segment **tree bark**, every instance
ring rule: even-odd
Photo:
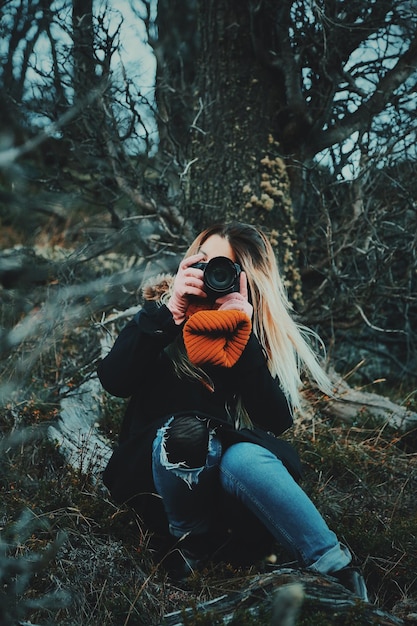
[[[93,14],[93,0],[72,0],[72,7],[73,47],[73,76],[74,104],[82,102],[88,92],[96,85],[97,81],[95,70],[95,54],[94,37]]]
[[[254,52],[251,34],[253,27],[251,14],[246,3],[241,5],[231,0],[225,1],[199,2],[199,31],[201,38],[201,52],[193,123],[191,127],[191,141],[187,156],[187,174],[183,177],[186,212],[199,229],[213,222],[234,219],[256,224],[268,232],[276,252],[292,299],[296,301],[301,295],[296,248],[295,226],[290,193],[290,186],[280,145],[274,138],[277,133],[277,107],[282,99],[282,84],[271,75],[271,70],[259,61]]]

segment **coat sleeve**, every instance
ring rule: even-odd
[[[174,340],[181,328],[175,324],[171,313],[165,305],[159,305],[154,302],[147,302],[144,306],[136,315],[123,329],[116,340],[110,352],[103,358],[98,367],[98,376],[103,386],[110,394],[120,397],[129,397],[137,390],[146,373],[158,358],[165,347]]]
[[[293,420],[289,404],[277,378],[272,377],[268,368],[266,358],[257,337],[252,333],[247,345],[240,358],[234,368],[235,386],[242,398],[245,407],[253,423],[278,436],[293,425]]]

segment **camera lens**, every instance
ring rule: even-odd
[[[207,264],[204,275],[204,279],[206,286],[216,293],[222,293],[230,291],[234,286],[237,275],[237,272],[234,263],[229,259],[225,257],[216,257]]]

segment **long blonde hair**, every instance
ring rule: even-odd
[[[207,239],[213,235],[218,235],[227,240],[235,252],[236,258],[247,276],[249,296],[253,307],[253,330],[264,350],[271,375],[278,378],[282,389],[292,407],[299,407],[300,403],[301,374],[304,372],[324,393],[332,395],[331,383],[311,345],[311,339],[321,343],[319,337],[310,329],[294,320],[291,310],[291,306],[281,277],[279,273],[274,251],[265,233],[252,225],[236,222],[222,224],[216,224],[206,229],[198,235],[186,252],[185,257],[196,254]],[[201,378],[201,369],[195,374]]]

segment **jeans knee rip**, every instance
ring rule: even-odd
[[[166,444],[169,434],[170,425],[173,419],[172,417],[160,430],[161,439],[160,456],[160,462],[162,467],[169,471],[172,471],[176,476],[184,481],[191,491],[193,485],[197,484],[200,474],[207,466],[207,460],[205,465],[197,468],[188,468],[186,462],[186,461],[171,463],[168,459],[166,448]],[[214,450],[213,443],[213,435],[215,434],[213,430],[209,430],[207,459]]]

